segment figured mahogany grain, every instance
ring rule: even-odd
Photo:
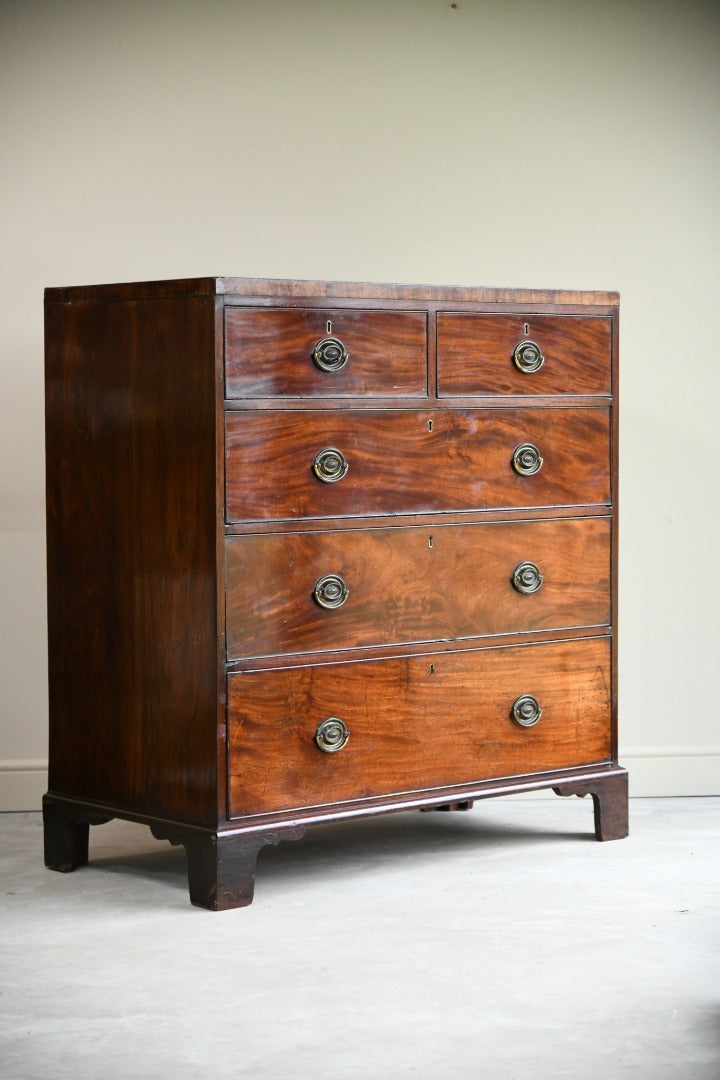
[[[156,837],[186,845],[192,902],[217,909],[250,902],[258,846],[297,836],[306,824],[417,807],[466,805],[471,799],[552,786],[563,794],[592,794],[599,839],[623,836],[627,828],[627,776],[617,765],[617,645],[612,620],[617,596],[618,297],[616,293],[468,288],[226,278],[201,278],[46,290],[48,601],[50,717],[50,790],[44,801],[46,862],[56,870],[70,871],[87,860],[89,826],[117,817],[146,823]],[[339,611],[321,611],[309,597],[315,580],[326,571],[347,574],[351,597]],[[322,336],[339,336],[351,354],[342,372],[323,373],[311,361],[312,348]],[[346,454],[349,473],[337,484],[323,484],[311,471],[316,453],[330,445]],[[350,741],[338,754],[324,754],[313,741],[318,724],[333,715],[348,724]],[[535,560],[546,578],[540,593],[521,597],[508,582],[517,561]],[[512,365],[512,349],[525,336],[537,341],[547,359],[538,374],[524,376]],[[537,444],[545,462],[536,477],[519,477],[510,463],[519,442]],[[511,718],[512,702],[526,692],[537,696],[544,712],[538,725],[524,730]]]
[[[610,520],[590,518],[502,524],[361,530],[349,535],[346,531],[240,536],[226,540],[227,646],[229,659],[266,655],[470,637],[546,629],[609,624]],[[341,608],[326,611],[313,600],[314,582],[329,573],[341,575],[350,593]],[[516,565],[533,560],[545,578],[537,593],[519,594],[511,580]]]
[[[609,394],[612,320],[606,317],[589,317],[565,315],[448,313],[440,312],[437,317],[438,392],[440,396],[462,396],[492,394]],[[512,358],[516,344],[527,339],[534,341],[543,353],[544,363],[537,371],[530,373],[519,371]]]
[[[608,409],[519,409],[503,410],[264,413],[228,413],[226,417],[226,512],[228,521],[359,516],[609,503],[610,496],[609,417]],[[348,474],[339,482],[327,484],[317,479],[311,468],[316,453],[326,447],[341,449],[348,462]],[[512,467],[513,450],[522,442],[535,443],[543,458],[543,467],[532,477],[519,476]]]
[[[411,658],[318,666],[279,671],[236,674],[229,677],[230,805],[232,817],[464,783],[606,761],[610,754],[610,659],[608,638]],[[351,734],[347,745],[337,753],[321,752],[314,740],[317,725],[330,716],[342,719]],[[514,700],[525,693],[537,697],[543,714],[534,728],[522,728],[510,717]]]
[[[360,310],[336,308],[236,308],[225,311],[226,393],[228,398],[263,396],[318,396],[331,398],[355,395],[378,396],[426,395],[427,389],[427,316],[424,312]],[[329,372],[319,369],[311,359],[315,345],[328,335],[340,339],[348,351],[349,358],[341,371]]]

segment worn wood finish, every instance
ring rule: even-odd
[[[542,310],[591,308],[593,314],[599,314],[598,309],[609,309],[606,313],[613,314],[619,303],[619,293],[610,291],[594,291],[441,286],[417,284],[338,282],[329,281],[240,278],[217,278],[217,290],[226,296],[229,302],[247,302],[247,298],[274,298],[290,304],[297,300],[350,299],[373,301],[381,305],[392,301],[403,302],[407,301],[440,306],[444,309],[469,304],[512,311],[538,308]]]
[[[577,780],[567,783],[563,783],[553,788],[556,794],[567,797],[574,795],[579,797],[592,796],[594,811],[595,832],[597,840],[602,841],[621,839],[627,836],[629,831],[628,812],[628,774],[623,772],[611,777]]]
[[[206,277],[144,282],[116,283],[50,288],[46,289],[46,302],[51,303],[76,302],[83,300],[97,301],[217,295],[226,298],[228,304],[269,299],[280,300],[287,305],[299,300],[317,303],[326,300],[361,300],[383,304],[408,301],[432,305],[480,305],[512,310],[539,306],[547,310],[559,307],[563,309],[592,308],[595,315],[599,308],[617,310],[619,298],[618,292],[598,291],[499,288],[386,283],[301,280],[231,277]]]
[[[608,409],[519,409],[514,410],[338,412],[282,413],[228,413],[226,419],[227,521],[386,515],[606,503],[610,502],[609,417]],[[316,454],[327,446],[342,450],[349,468],[343,480],[329,484],[318,480],[311,469]],[[534,476],[519,476],[512,467],[514,448],[526,441],[538,446],[544,464]]]
[[[228,398],[263,396],[315,396],[329,398],[365,395],[373,397],[423,395],[427,394],[427,314],[422,312],[359,310],[336,308],[269,308],[253,309],[238,308],[227,310],[225,318],[226,367],[226,393]],[[319,369],[311,359],[315,345],[327,336],[340,339],[348,352],[349,358],[342,370],[330,372]]]
[[[107,814],[85,809],[81,810],[66,803],[62,800],[46,794],[43,798],[44,853],[45,864],[48,868],[65,873],[70,872],[88,863],[89,829],[90,824],[101,824],[111,820],[111,816]]]
[[[197,299],[157,300],[98,303],[87,301],[46,307],[46,442],[50,749],[49,790],[201,823],[217,821],[216,714],[215,393],[212,301]]]
[[[230,538],[227,542],[227,646],[229,658],[494,635],[542,629],[609,624],[610,527],[607,518],[429,528],[376,529],[349,533],[342,531]],[[315,582],[328,573],[341,575],[350,593],[341,608],[326,611],[312,599]],[[529,559],[537,565],[545,579],[536,593],[521,595],[511,583],[515,567]]]
[[[606,317],[554,316],[525,313],[511,315],[441,313],[437,316],[437,350],[439,396],[501,394],[537,395],[541,394],[606,395],[610,393],[610,365],[612,320]],[[513,361],[514,348],[525,339],[532,339],[540,348],[545,360],[539,370],[529,373],[520,371]]]
[[[609,760],[609,642],[603,639],[403,659],[233,675],[229,680],[230,807],[233,817],[377,796],[385,793],[432,788],[555,768],[567,768]],[[329,717],[339,717],[351,732],[347,746],[335,753],[322,752],[313,739],[319,723]],[[534,728],[523,729],[510,717],[514,700],[525,693],[536,696],[544,712]]]
[[[157,838],[186,846],[191,901],[213,910],[246,905],[252,900],[256,856],[263,846],[298,837],[308,824],[413,809],[465,809],[476,799],[545,788],[592,797],[598,839],[620,838],[627,832],[627,773],[617,765],[617,474],[618,298],[610,293],[202,278],[46,290],[48,600],[50,707],[50,789],[44,800],[46,865],[67,872],[87,861],[89,826],[117,817],[145,823]],[[348,602],[338,610],[322,611],[310,596],[318,576],[340,572],[351,589]],[[311,361],[312,347],[322,336],[340,337],[351,355],[342,371],[323,373]],[[536,376],[515,372],[510,353],[521,336],[537,340],[547,359]],[[312,471],[316,454],[330,446],[346,455],[348,471],[338,483],[323,483]],[[318,724],[334,716],[348,724],[350,740],[338,753],[325,753],[315,741]],[[509,582],[517,562],[535,561],[545,578],[539,592],[521,596]],[[544,463],[535,476],[518,476],[511,464],[514,449],[527,441],[537,446]],[[522,728],[511,714],[516,697],[535,694],[543,711],[537,725]]]
[[[278,844],[282,841],[300,839],[305,831],[303,826],[296,825],[290,828],[258,831],[240,835],[205,834],[178,834],[177,842],[184,843],[188,861],[188,882],[190,898],[194,905],[216,911],[248,906],[253,901],[257,857],[264,847]]]

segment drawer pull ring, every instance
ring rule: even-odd
[[[323,575],[315,584],[313,596],[317,604],[326,609],[337,609],[345,603],[349,595],[349,590],[341,577],[333,574]]]
[[[521,594],[531,594],[537,592],[543,584],[544,578],[538,566],[529,560],[518,564],[513,571],[512,580],[513,587]]]
[[[512,707],[512,717],[521,727],[528,728],[533,726],[538,723],[542,715],[542,710],[537,699],[531,695],[522,695],[515,700]]]
[[[539,471],[543,464],[543,459],[538,449],[534,444],[528,443],[522,443],[515,448],[512,459],[512,465],[517,474],[523,476],[530,476],[534,475]]]
[[[335,483],[342,479],[348,471],[348,462],[341,451],[333,447],[326,447],[317,453],[313,461],[312,468],[315,475],[319,480],[325,483]]]
[[[334,717],[330,717],[319,724],[315,734],[315,742],[320,749],[327,753],[334,753],[339,751],[347,744],[350,734],[347,727],[341,719]]]
[[[531,340],[526,339],[521,341],[517,344],[513,353],[513,360],[519,371],[529,374],[537,371],[543,366],[545,358],[539,346]]]
[[[312,355],[313,362],[320,370],[331,373],[339,371],[345,366],[349,358],[347,349],[339,338],[329,336],[318,341],[313,350]]]

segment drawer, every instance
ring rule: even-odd
[[[610,759],[610,646],[607,638],[415,657],[229,675],[229,800],[231,816],[259,814],[416,791],[602,762]],[[328,719],[340,720],[350,734],[345,745],[332,753],[320,748],[316,736],[330,746],[342,729],[337,726],[320,727]],[[523,728],[513,717],[513,705],[525,721],[534,719],[537,711],[527,697],[533,697],[542,711],[535,725]]]
[[[226,513],[228,521],[342,517],[511,508],[605,504],[610,502],[609,411],[603,408],[563,409],[531,408],[475,411],[259,412],[226,414]],[[513,465],[516,450],[528,444],[539,451],[536,457],[532,451]],[[516,471],[526,464],[540,467],[529,475]],[[317,474],[327,473],[337,479],[319,479]]]
[[[238,536],[226,539],[227,649],[229,658],[386,645],[583,626],[610,624],[610,522],[605,517],[488,524]]]
[[[597,316],[507,315],[438,313],[437,321],[438,392],[440,396],[499,394],[609,394],[611,387],[611,318]]]
[[[226,394],[227,398],[304,396],[317,397],[427,395],[427,316],[425,312],[360,310],[331,308],[324,309],[228,308],[225,313],[225,364]]]

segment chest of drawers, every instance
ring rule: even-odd
[[[257,854],[265,845],[299,837],[311,823],[404,810],[465,809],[484,797],[540,789],[593,797],[597,839],[620,838],[627,833],[627,773],[616,763],[617,399],[618,300],[616,294],[395,286],[213,278],[47,290],[45,302],[50,748],[49,790],[44,801],[46,864],[69,871],[87,862],[89,826],[117,817],[146,823],[158,837],[186,846],[191,900],[216,910],[251,903]]]

